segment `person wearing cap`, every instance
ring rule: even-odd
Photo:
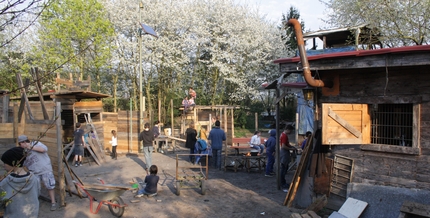
[[[287,125],[284,130],[280,137],[280,142],[281,146],[280,153],[280,163],[281,167],[280,168],[281,186],[284,192],[288,192],[289,186],[286,182],[285,176],[286,176],[289,165],[291,161],[291,154],[290,150],[294,150],[293,151],[297,150],[297,148],[291,145],[289,141],[288,136],[294,128],[292,125]]]
[[[25,149],[27,153],[26,159],[24,162],[24,166],[28,168],[39,180],[39,182],[44,184],[45,187],[48,191],[51,201],[51,210],[57,210],[57,204],[56,204],[54,188],[56,183],[52,168],[51,161],[48,155],[48,147],[39,141],[35,141],[31,142],[26,135],[20,135],[18,138],[18,142],[19,146]]]
[[[0,181],[0,189],[6,193],[2,200],[3,202],[7,202],[4,212],[4,217],[22,217],[37,218],[39,211],[39,201],[38,199],[40,187],[39,181],[33,173],[25,170],[22,163],[26,160],[24,148],[19,147],[15,147],[6,151],[1,157],[1,159],[4,164],[4,168],[8,174],[4,179]]]

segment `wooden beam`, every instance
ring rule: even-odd
[[[57,172],[58,174],[57,181],[59,181],[59,185],[60,195],[59,203],[62,207],[66,205],[65,198],[65,186],[63,178],[65,178],[65,175],[63,163],[63,152],[62,137],[61,130],[62,132],[61,113],[61,104],[60,102],[56,102],[55,114],[54,118],[56,122],[57,142],[57,166],[58,170]]]
[[[26,93],[30,82],[28,78],[26,80],[24,85],[22,81],[21,74],[17,73],[16,76],[17,82],[21,92],[21,100],[19,114],[18,113],[19,118],[18,118],[20,123],[22,115],[22,114],[24,110],[24,106],[27,106],[27,111],[31,120],[34,120],[28,100]]]
[[[402,205],[400,209],[400,211],[406,213],[420,216],[425,217],[430,217],[430,205],[427,205],[409,201],[405,201]]]
[[[308,164],[308,161],[312,153],[312,147],[314,134],[308,138],[308,139],[301,157],[300,161],[294,174],[293,179],[290,185],[288,194],[287,195],[283,204],[289,207],[293,207],[293,202],[295,198],[302,176],[305,176],[304,173]],[[278,148],[276,149],[279,149],[279,145]]]
[[[32,68],[31,67],[30,72],[33,77],[34,82],[35,81],[36,88],[39,98],[40,104],[41,102],[41,107],[43,115],[45,120],[49,120],[49,116],[46,109],[43,96],[42,93],[41,85],[40,80],[38,69],[39,68]]]
[[[406,56],[405,53],[394,53],[380,55],[358,56],[347,56],[339,58],[325,58],[313,60],[310,57],[309,63],[311,70],[316,69],[321,70],[339,70],[352,69],[375,68],[384,68],[414,66],[429,66],[428,56],[428,52],[417,52],[413,53],[408,53]],[[297,62],[281,63],[280,68],[281,73],[296,72],[301,73],[303,70],[297,70],[297,63],[299,60]]]
[[[8,119],[9,119],[8,115],[9,109],[9,94],[3,94],[2,97],[3,112],[2,117],[2,123],[8,123]]]
[[[56,79],[56,83],[60,84],[58,85],[62,84],[67,85],[65,86],[69,87],[73,86],[73,82],[72,80],[62,79],[58,77]]]
[[[18,132],[19,121],[18,120],[18,113],[19,109],[18,104],[17,102],[14,102],[13,109],[13,138],[16,139],[17,139],[19,133]]]

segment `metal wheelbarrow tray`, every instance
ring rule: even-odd
[[[94,214],[98,213],[102,205],[108,205],[110,211],[114,216],[119,217],[123,215],[126,205],[120,196],[126,191],[131,189],[130,188],[121,186],[106,184],[89,184],[83,185],[75,181],[73,182],[78,185],[88,196],[90,200],[90,212]],[[93,201],[100,201],[95,211],[93,209]]]

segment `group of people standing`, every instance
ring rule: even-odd
[[[209,144],[209,148],[205,148],[208,152],[207,151],[208,156],[212,156],[213,161],[211,165],[217,169],[221,169],[221,154],[223,141],[227,140],[226,139],[226,135],[224,131],[220,127],[220,121],[216,120],[213,127],[207,136],[206,128],[201,127],[200,132],[198,133],[193,122],[191,122],[189,126],[185,132],[186,138],[185,147],[190,149],[190,153],[189,160],[191,164],[196,164],[195,154],[198,152],[197,146],[201,146],[196,143],[202,143]]]
[[[280,139],[280,170],[281,186],[284,192],[288,192],[289,186],[286,181],[285,177],[287,173],[289,165],[292,155],[298,149],[290,144],[288,136],[294,128],[292,125],[287,125],[281,134]],[[274,168],[276,149],[276,131],[277,130],[273,129],[269,131],[270,136],[265,144],[266,146],[267,162],[265,172],[265,177],[271,177],[275,175]]]

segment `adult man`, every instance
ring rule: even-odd
[[[281,147],[280,152],[280,163],[281,165],[280,170],[281,182],[281,186],[284,192],[288,192],[289,185],[286,183],[286,179],[285,178],[288,168],[289,164],[291,160],[291,155],[290,150],[298,150],[295,147],[290,145],[289,141],[288,136],[294,128],[292,125],[287,125],[284,130],[280,137],[280,143]]]
[[[215,123],[215,127],[210,131],[208,138],[208,140],[211,145],[211,146],[213,153],[213,166],[216,168],[221,170],[221,159],[222,145],[226,138],[225,132],[221,129],[220,128],[220,121],[217,120]]]
[[[53,173],[51,162],[47,152],[48,150],[47,146],[40,142],[34,142],[36,141],[31,142],[26,135],[19,135],[18,140],[19,146],[25,149],[28,153],[25,161],[24,162],[24,166],[28,168],[34,175],[38,177],[39,181],[44,184],[48,191],[51,201],[51,210],[56,210],[57,206],[55,198],[55,194],[54,190],[55,186],[55,179]]]
[[[145,123],[144,125],[144,129],[139,135],[139,139],[138,137],[139,142],[142,141],[143,149],[144,154],[146,163],[145,170],[148,174],[148,167],[152,166],[152,157],[153,147],[154,135],[152,131],[150,131],[150,125],[149,123]]]

